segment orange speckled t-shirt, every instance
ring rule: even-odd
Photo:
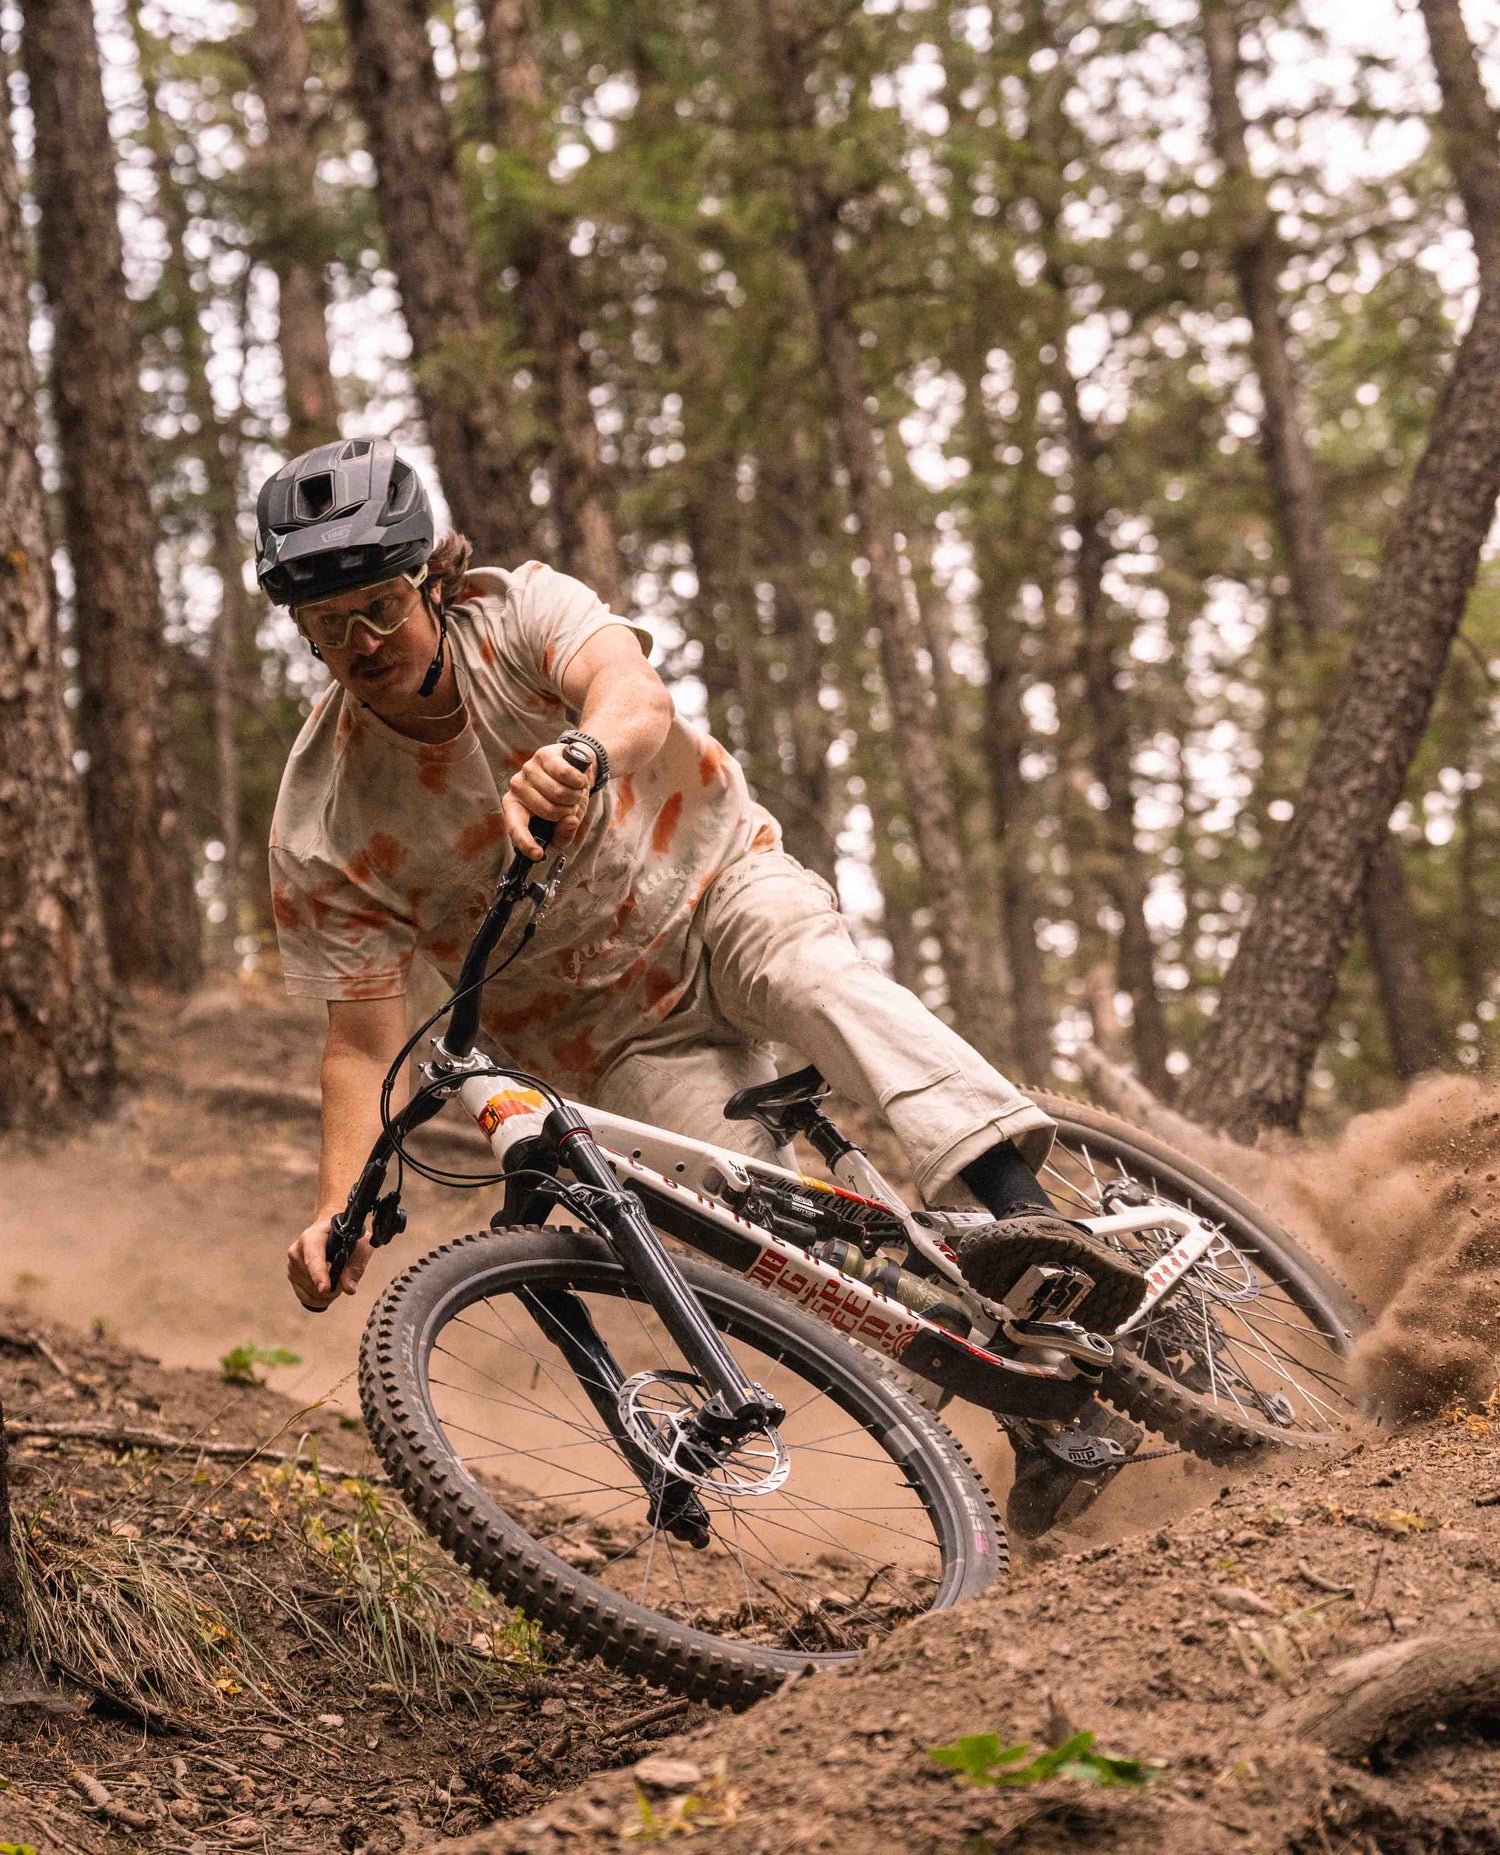
[[[269,870],[285,980],[291,993],[344,1001],[400,995],[419,952],[452,981],[509,853],[499,804],[512,773],[578,718],[565,705],[559,678],[576,650],[600,629],[623,622],[578,581],[533,561],[513,571],[474,569],[450,618],[449,636],[469,710],[466,730],[453,741],[431,746],[400,735],[336,684],[319,700],[294,745],[283,775],[271,833]],[[672,1012],[687,991],[701,953],[690,932],[694,911],[712,879],[745,854],[780,848],[780,828],[750,796],[739,765],[715,740],[674,717],[666,743],[646,769],[611,782],[593,797],[557,896],[527,951],[484,994],[483,1028],[511,1061],[582,1093],[621,1051]]]

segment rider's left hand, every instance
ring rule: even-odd
[[[544,854],[529,830],[528,819],[538,817],[556,821],[555,844],[565,846],[578,834],[588,807],[594,775],[592,760],[586,770],[573,766],[559,744],[549,744],[541,748],[513,775],[502,803],[502,813],[511,843],[534,859]]]

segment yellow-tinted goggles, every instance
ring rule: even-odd
[[[420,588],[428,577],[425,564],[416,574],[406,574],[373,588],[369,605],[363,608],[331,610],[315,605],[293,608],[293,617],[302,635],[319,651],[340,650],[347,646],[355,624],[359,622],[378,637],[390,636],[405,623],[416,609],[407,590]]]

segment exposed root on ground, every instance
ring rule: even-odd
[[[1342,1757],[1361,1758],[1377,1750],[1404,1745],[1438,1724],[1495,1715],[1500,1709],[1500,1632],[1491,1631],[1460,1638],[1429,1636],[1387,1644],[1324,1670],[1309,1694],[1274,1712],[1266,1722],[1268,1729],[1306,1739]]]

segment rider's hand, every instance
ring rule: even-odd
[[[585,770],[571,764],[561,745],[553,743],[540,748],[512,777],[501,807],[510,842],[530,857],[538,858],[544,853],[529,831],[528,818],[538,817],[556,821],[555,843],[561,847],[571,842],[581,827],[588,807],[595,771],[591,755]]]
[[[372,1247],[368,1236],[361,1238],[341,1273],[338,1291],[331,1290],[326,1255],[332,1215],[313,1222],[300,1233],[288,1249],[288,1277],[300,1302],[309,1310],[327,1309],[338,1293],[353,1295],[371,1257]]]

